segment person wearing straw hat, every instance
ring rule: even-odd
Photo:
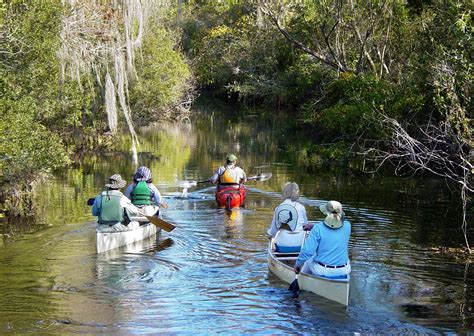
[[[148,167],[142,166],[136,170],[132,183],[125,189],[125,194],[131,201],[137,207],[147,216],[159,215],[160,206],[164,208],[168,207],[156,186],[152,182],[151,170]]]
[[[128,215],[138,216],[138,209],[131,202],[120,190],[126,185],[126,181],[122,179],[121,175],[115,174],[110,176],[107,184],[105,184],[106,190],[102,191],[94,200],[92,208],[92,214],[98,217],[98,225],[112,226],[117,230],[122,229],[124,225],[128,222]]]
[[[227,187],[231,186],[235,186],[236,189],[238,189],[240,184],[246,182],[247,180],[246,174],[243,169],[236,165],[238,159],[236,155],[232,154],[228,154],[226,157],[226,163],[222,166],[217,169],[214,174],[209,180],[209,182]]]
[[[335,277],[344,276],[350,273],[351,269],[349,257],[348,245],[351,232],[351,225],[349,221],[345,219],[345,215],[343,211],[341,203],[337,201],[330,201],[320,206],[320,211],[326,215],[325,219],[321,222],[313,226],[308,237],[303,246],[295,264],[295,274],[300,272],[320,275],[330,277]]]
[[[300,203],[296,201],[299,199],[299,187],[297,183],[293,182],[287,182],[284,187],[282,195],[284,200],[280,205],[276,207],[272,220],[271,225],[267,232],[272,238],[275,238],[275,248],[277,252],[287,253],[294,252],[299,252],[303,243],[305,235],[303,227],[308,221],[305,207]]]

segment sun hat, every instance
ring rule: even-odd
[[[151,171],[148,167],[142,166],[140,166],[137,170],[134,176],[134,180],[137,182],[143,181],[147,181],[151,179]]]
[[[117,174],[115,174],[109,177],[109,183],[104,185],[107,186],[105,187],[112,189],[119,189],[123,188],[126,184],[126,181],[122,179],[121,175]]]
[[[226,157],[226,161],[230,162],[234,162],[237,161],[238,157],[237,159],[236,155],[232,154],[228,154]]]
[[[291,205],[287,204],[281,204],[276,208],[275,213],[276,226],[279,230],[281,228],[285,228],[285,224],[289,227],[290,231],[294,231],[296,228],[298,220],[298,213],[295,207]]]
[[[326,215],[324,222],[325,225],[333,229],[337,229],[343,226],[343,218],[345,214],[342,209],[341,203],[337,201],[330,201],[325,204],[321,205],[319,208],[322,213]]]

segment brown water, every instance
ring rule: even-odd
[[[5,239],[0,240],[0,334],[154,334],[159,333],[182,334],[307,334],[336,332],[357,333],[465,333],[474,331],[473,304],[474,271],[468,259],[440,252],[439,247],[456,247],[463,243],[458,208],[449,196],[444,182],[431,179],[401,179],[360,175],[340,164],[329,167],[304,167],[286,149],[289,144],[295,148],[300,140],[285,131],[283,122],[277,118],[267,121],[227,111],[226,119],[216,117],[224,112],[219,108],[207,108],[200,111],[189,125],[150,128],[141,132],[140,164],[150,166],[156,183],[170,205],[163,216],[177,225],[177,229],[129,246],[98,255],[95,251],[94,220],[85,201],[99,192],[107,177],[118,172],[129,181],[134,169],[129,152],[97,157],[84,157],[79,164],[60,172],[38,191],[36,224],[31,221],[2,226]],[[287,181],[299,182],[303,195],[300,201],[306,206],[310,220],[322,218],[316,208],[324,201],[334,198],[342,203],[353,228],[350,245],[353,269],[349,305],[347,309],[310,293],[302,293],[298,299],[292,299],[285,284],[267,272],[266,233],[274,207],[280,203],[281,186]],[[184,200],[176,182],[183,179],[205,180],[222,161],[225,152],[237,152],[241,166],[250,174],[272,171],[273,177],[267,182],[248,182],[246,209],[228,213],[216,207],[212,186],[204,184],[192,190]]]

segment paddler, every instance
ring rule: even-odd
[[[294,252],[300,252],[305,236],[304,226],[308,224],[305,206],[298,202],[300,190],[298,184],[294,182],[287,182],[284,186],[282,195],[283,201],[281,204],[276,207],[270,227],[267,232],[270,237],[275,238],[275,247],[277,252],[287,253]]]
[[[306,240],[296,261],[295,268],[295,273],[305,273],[321,275],[329,277],[335,277],[347,275],[351,272],[351,267],[349,258],[348,245],[351,232],[351,225],[349,221],[345,219],[345,214],[339,201],[330,201],[320,206],[320,211],[327,216],[322,222],[316,224],[311,228],[311,224],[304,226],[311,229],[310,234]]]
[[[141,166],[136,171],[133,179],[133,183],[126,188],[125,195],[126,196],[131,199],[132,203],[140,209],[146,216],[159,216],[160,207],[167,208],[168,206],[164,200],[156,186],[152,182],[151,170],[147,167]]]
[[[126,181],[122,179],[121,175],[115,174],[110,176],[107,184],[105,184],[106,190],[102,191],[94,200],[92,208],[92,215],[97,216],[99,225],[104,225],[113,227],[114,230],[120,230],[125,228],[123,227],[129,223],[129,217],[134,216],[138,216],[138,210],[124,194],[120,190],[126,185]]]
[[[231,187],[235,187],[235,189],[239,189],[239,185],[246,182],[247,180],[246,174],[243,169],[236,165],[238,159],[235,154],[228,154],[226,157],[226,161],[224,165],[219,167],[215,172],[213,176],[208,180],[214,184],[216,183],[220,186],[224,186],[227,188]]]

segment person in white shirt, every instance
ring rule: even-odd
[[[215,184],[216,183],[220,186],[234,186],[238,189],[240,184],[246,182],[247,180],[246,174],[242,168],[236,166],[237,158],[234,154],[228,154],[226,157],[226,164],[220,167],[216,170],[214,174],[209,180],[211,182]]]
[[[299,252],[304,241],[305,233],[303,226],[308,223],[306,211],[305,207],[297,201],[299,198],[299,187],[297,183],[293,182],[287,182],[284,187],[282,195],[284,200],[280,205],[276,207],[270,227],[267,232],[272,238],[275,238],[275,247],[278,252]]]

